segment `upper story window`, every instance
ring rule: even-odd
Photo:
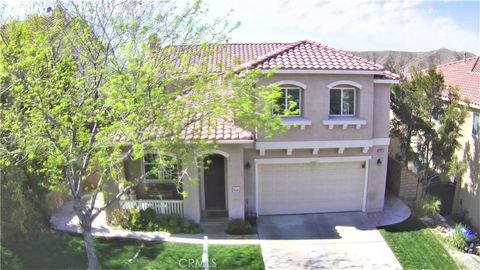
[[[180,165],[177,159],[173,157],[169,156],[162,156],[162,161],[157,160],[160,158],[158,154],[151,153],[147,153],[144,157],[144,173],[147,175],[146,178],[147,181],[158,180],[168,182],[176,182],[179,175],[180,170]]]
[[[276,105],[273,109],[273,114],[287,117],[290,116],[301,116],[302,107],[301,102],[301,88],[297,87],[282,87],[281,89],[282,95],[276,100]]]
[[[475,136],[480,136],[480,114],[478,112],[474,112],[473,114],[472,121],[472,135]]]
[[[356,89],[351,87],[336,87],[331,89],[330,90],[330,109],[329,114],[332,116],[355,116],[356,112]]]

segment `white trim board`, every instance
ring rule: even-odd
[[[271,142],[256,142],[256,149],[259,150],[263,149],[266,150],[291,149],[313,149],[320,148],[318,149],[335,148],[362,148],[375,146],[380,145],[390,145],[390,138],[376,138],[369,140],[342,140],[320,141],[293,141]]]
[[[372,156],[347,156],[345,157],[323,157],[301,158],[258,158],[254,159],[255,164],[294,164],[315,163],[324,163],[347,162],[353,162],[370,160]]]
[[[308,87],[305,84],[295,80],[281,80],[283,81],[279,81],[272,83],[281,86],[286,86],[291,85],[299,87],[303,89],[305,89]]]
[[[391,79],[374,79],[374,83],[381,84],[398,84],[399,82],[399,80]]]
[[[364,190],[362,206],[362,211],[365,212],[366,212],[367,195],[368,185],[368,181],[369,169],[370,159],[369,159],[365,161],[365,168],[364,185]]]
[[[330,130],[335,126],[343,126],[343,130],[347,128],[347,126],[352,125],[356,126],[357,129],[360,129],[361,126],[367,124],[367,120],[360,119],[353,117],[343,117],[338,117],[332,118],[325,120],[322,121],[323,125],[328,125]]]
[[[368,187],[369,161],[371,160],[371,156],[351,156],[347,157],[327,157],[305,158],[268,158],[264,159],[260,158],[254,159],[255,167],[255,210],[257,217],[259,212],[258,198],[259,194],[258,184],[259,180],[258,178],[259,170],[259,165],[266,164],[300,164],[307,163],[346,162],[352,162],[365,161],[364,190],[362,205],[362,211],[366,212],[367,193]]]
[[[328,85],[327,87],[330,89],[340,85],[348,85],[353,86],[359,89],[362,89],[362,85],[354,81],[348,80],[338,80],[340,81],[336,81],[329,84]]]

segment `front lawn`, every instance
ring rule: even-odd
[[[382,235],[392,250],[404,269],[460,269],[457,263],[449,254],[440,241],[429,228],[416,218],[412,216],[402,223],[384,227],[380,229]]]
[[[97,254],[104,269],[202,269],[201,264],[202,245],[166,243],[153,243],[124,239],[96,239]],[[81,236],[66,233],[52,232],[43,234],[38,240],[25,243],[19,243],[8,248],[17,256],[16,265],[7,267],[12,269],[86,269],[87,261]],[[217,246],[209,246],[210,269],[264,269],[260,246]]]

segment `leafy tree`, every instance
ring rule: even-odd
[[[41,184],[39,180],[42,176],[33,171],[28,171],[24,165],[17,167],[11,167],[3,168],[0,175],[1,185],[1,226],[2,230],[1,237],[1,241],[2,245],[8,245],[21,240],[32,240],[43,230],[48,227],[47,209],[44,197],[46,194],[46,190]]]
[[[0,68],[2,128],[0,134],[0,160],[2,167],[28,165],[34,160],[39,162],[35,167],[46,177],[42,184],[51,189],[68,189],[73,197],[74,207],[82,228],[89,269],[100,269],[100,264],[96,255],[91,232],[93,220],[124,193],[144,180],[145,175],[129,181],[122,176],[123,161],[142,158],[146,149],[157,151],[162,156],[173,155],[186,164],[195,163],[199,154],[213,145],[207,145],[202,129],[205,124],[213,125],[218,117],[226,117],[240,126],[261,132],[267,137],[283,129],[280,119],[270,114],[275,98],[279,95],[277,87],[256,85],[263,73],[256,71],[223,68],[213,75],[208,67],[215,52],[215,44],[224,40],[231,28],[220,19],[210,24],[202,20],[206,11],[199,1],[179,9],[174,2],[121,1],[59,3],[46,15],[31,14],[23,21],[10,20],[0,27]],[[89,203],[82,202],[86,179],[95,173],[101,179],[91,192]],[[111,184],[122,187],[118,193],[110,195],[105,206],[95,205],[98,192],[105,192]],[[168,167],[171,159],[164,158],[157,161],[160,167]],[[187,178],[188,170],[184,169],[178,176],[179,183]]]
[[[453,176],[459,175],[462,166],[454,153],[461,146],[458,140],[461,135],[461,127],[465,120],[467,110],[460,102],[457,88],[445,86],[443,75],[436,72],[436,67],[432,67],[425,72],[415,70],[409,79],[403,77],[401,84],[392,86],[391,107],[395,116],[392,122],[392,133],[399,138],[405,161],[414,160],[419,171],[419,180],[422,184],[424,194],[434,178],[442,174]],[[414,138],[417,142],[416,149],[411,149]]]

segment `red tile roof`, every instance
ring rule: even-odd
[[[480,106],[480,57],[476,56],[477,57],[470,57],[463,60],[453,62],[442,65],[437,66],[438,71],[442,73],[445,79],[445,83],[453,87],[458,87],[460,92],[460,96],[463,101],[468,101],[477,106]]]
[[[285,70],[325,70],[348,71],[377,71],[381,74],[374,75],[376,79],[399,79],[398,75],[385,70],[383,66],[343,51],[331,48],[313,41],[301,41],[293,43],[261,43],[227,44],[207,45],[207,47],[197,46],[183,46],[177,47],[175,52],[180,53],[183,49],[194,53],[187,64],[194,63],[206,62],[209,72],[218,73],[224,72],[228,68],[233,68],[241,70],[257,68],[265,70],[270,70],[275,68]],[[236,126],[227,117],[215,120],[196,122],[185,129],[185,140],[199,139],[216,141],[235,140],[253,140],[252,133]],[[173,60],[180,66],[181,58],[173,56]]]
[[[302,41],[290,44],[277,53],[267,56],[253,64],[252,66],[264,69],[270,69],[277,68],[282,69],[305,70],[345,70],[380,71],[384,70],[383,66],[369,61],[349,53],[328,47],[319,43],[311,41]]]
[[[247,140],[253,140],[253,135],[252,133],[241,128],[235,126],[232,121],[228,120],[228,118],[220,118],[216,120],[195,122],[186,129],[185,134],[185,140],[193,140],[197,139],[213,141],[224,141]]]
[[[376,78],[387,79],[399,79],[398,75],[385,70],[383,66],[354,55],[350,53],[329,47],[313,41],[306,40],[292,43],[255,43],[233,44],[223,44],[209,45],[204,49],[199,49],[201,46],[183,46],[178,48],[181,50],[197,51],[205,50],[189,60],[193,62],[198,62],[205,58],[206,51],[213,51],[208,58],[207,62],[210,72],[223,72],[227,68],[257,68],[265,70],[270,70],[275,68],[285,70],[319,70],[352,71],[374,71],[383,72],[383,74],[376,75]]]

